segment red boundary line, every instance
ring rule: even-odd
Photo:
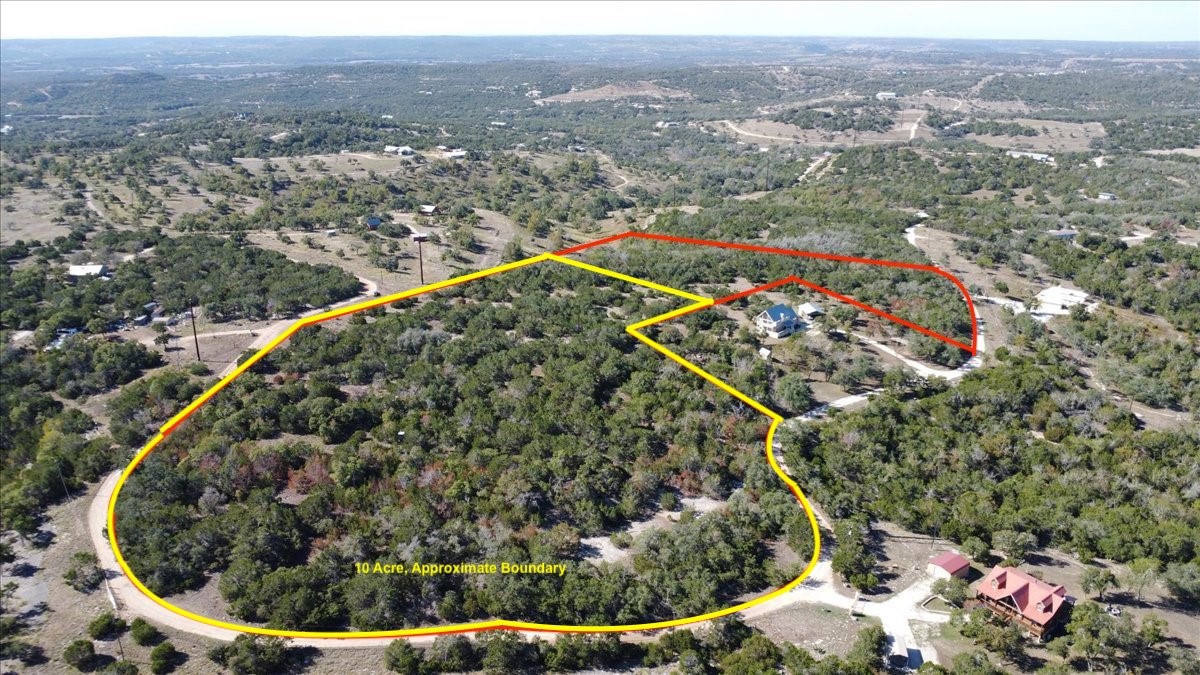
[[[630,231],[557,251],[556,255],[567,255],[628,238],[635,238],[729,249],[851,263],[866,264],[927,272],[939,275],[954,284],[966,302],[971,324],[971,341],[970,345],[825,288],[794,275],[717,300],[716,304],[728,302],[789,283],[797,283],[851,305],[882,317],[968,352],[972,357],[978,354],[978,334],[977,317],[974,304],[966,287],[957,277],[937,267],[912,263],[770,247],[747,244],[699,239]]]

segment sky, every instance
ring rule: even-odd
[[[915,1],[907,2],[589,2],[563,0],[542,2],[303,2],[189,2],[161,0],[153,2],[60,2],[0,0],[0,38],[202,37],[258,35],[322,36],[520,35],[708,35],[913,37],[932,38],[1133,41],[1200,41],[1200,0],[1109,2],[982,2]]]

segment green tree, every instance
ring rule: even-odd
[[[420,675],[424,661],[423,653],[411,645],[409,641],[404,639],[398,639],[391,642],[384,653],[385,666],[389,671],[406,675]]]
[[[1141,600],[1146,589],[1154,584],[1157,580],[1161,562],[1152,558],[1138,558],[1129,563],[1128,570],[1123,577],[1123,585],[1134,592],[1138,600]]]
[[[1186,563],[1173,563],[1168,565],[1162,577],[1163,583],[1167,590],[1176,601],[1184,605],[1200,606],[1200,563],[1190,562]]]
[[[991,663],[985,652],[976,650],[959,654],[952,659],[952,672],[956,675],[1005,675],[1004,671]]]
[[[426,655],[426,659],[433,668],[442,671],[457,672],[474,670],[481,664],[475,647],[469,639],[461,635],[437,636]]]
[[[721,672],[731,675],[755,675],[759,673],[772,673],[777,672],[783,660],[783,655],[781,651],[771,640],[760,634],[754,634],[745,640],[738,651],[731,653],[721,660]]]
[[[991,549],[984,541],[977,537],[972,536],[963,541],[961,549],[964,555],[977,562],[984,562],[990,557]]]
[[[982,627],[975,641],[987,650],[1000,656],[1002,662],[1014,663],[1024,656],[1024,645],[1021,633],[1017,626],[1011,623],[1000,625],[989,623]]]
[[[941,597],[949,603],[956,606],[961,607],[968,597],[972,597],[969,585],[964,579],[953,577],[946,579],[938,579],[932,584],[931,589],[932,593]]]
[[[159,644],[152,649],[150,653],[150,660],[151,672],[157,675],[161,675],[172,672],[179,657],[179,653],[170,641],[166,641]]]
[[[144,646],[150,646],[156,644],[162,637],[161,632],[151,624],[141,617],[137,617],[132,622],[130,626],[130,633],[135,643]]]
[[[809,410],[813,404],[813,393],[811,387],[803,376],[797,373],[787,373],[776,382],[777,400],[781,407],[793,414],[800,414]]]
[[[1000,530],[992,533],[992,546],[1004,553],[1007,559],[1016,563],[1023,562],[1029,553],[1037,544],[1036,536],[1029,533],[1010,530]]]
[[[108,640],[113,639],[126,630],[127,626],[125,621],[117,617],[110,612],[105,612],[94,619],[90,622],[87,629],[88,633],[93,639],[102,640]]]
[[[96,655],[93,643],[89,640],[80,639],[70,643],[64,650],[62,656],[64,661],[78,670],[83,671],[88,670],[94,660]]]
[[[286,641],[280,638],[256,636],[241,634],[231,643],[214,647],[209,653],[210,659],[227,668],[237,675],[268,675],[286,670],[288,662],[288,649]]]
[[[1093,566],[1088,566],[1085,570],[1081,578],[1080,585],[1084,593],[1095,593],[1098,600],[1103,600],[1104,592],[1109,589],[1116,588],[1118,584],[1117,578],[1110,570]]]
[[[486,673],[504,674],[523,671],[533,664],[534,659],[528,645],[518,633],[511,631],[498,631],[486,633],[479,642],[483,652],[482,666]]]

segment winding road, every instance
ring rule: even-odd
[[[246,346],[247,350],[256,351],[264,347],[294,324],[299,320],[334,309],[346,306],[374,297],[378,289],[378,284],[364,277],[358,276],[359,281],[367,288],[363,293],[353,298],[333,304],[327,307],[317,308],[301,314],[295,318],[283,319],[261,329],[241,331],[229,331],[222,334],[237,334],[246,333],[257,334],[256,339]],[[231,363],[220,373],[220,377],[225,377],[236,369],[238,365],[236,360]],[[201,334],[201,337],[218,335],[217,333]]]
[[[737,134],[751,137],[784,141],[795,143],[799,143],[798,139],[759,134],[746,131],[734,125],[732,121],[728,120],[718,120]]]
[[[888,634],[912,648],[920,649],[927,660],[936,661],[937,655],[931,646],[918,644],[908,621],[916,620],[938,623],[946,620],[946,616],[921,609],[918,604],[929,595],[928,582],[920,582],[882,603],[864,603],[836,593],[831,567],[827,561],[821,561],[807,581],[788,593],[743,610],[740,614],[748,620],[800,602],[821,603],[856,611],[879,618]],[[106,577],[113,602],[118,609],[178,630],[211,639],[231,641],[242,632],[208,624],[195,618],[172,611],[141,592],[123,572],[110,545],[106,530],[108,504],[116,488],[121,472],[115,471],[108,475],[99,486],[87,513],[87,529]],[[936,370],[902,355],[872,339],[857,335],[860,340],[896,357],[922,375],[955,380],[979,364],[978,356],[954,371]],[[395,638],[349,638],[298,638],[290,641],[294,645],[326,648],[378,647]],[[261,330],[249,349],[260,349],[286,330],[298,320],[288,318]],[[363,295],[331,306],[338,308],[375,295],[377,284],[360,277],[367,290]],[[867,399],[870,394],[858,394],[833,401],[831,407],[844,407]],[[635,633],[626,637],[631,641],[648,641],[657,639],[653,633]],[[435,636],[408,637],[414,644],[429,645],[435,640]],[[558,633],[533,633],[546,641],[556,639]],[[980,353],[984,350],[984,339],[981,331],[978,344]],[[235,330],[223,334],[245,334],[250,330]],[[327,310],[323,308],[306,313],[302,318]]]

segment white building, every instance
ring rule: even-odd
[[[1048,230],[1047,235],[1053,238],[1067,240],[1073,240],[1078,234],[1077,230],[1070,229],[1056,229],[1054,230]]]
[[[775,305],[756,316],[754,320],[759,333],[771,338],[781,338],[792,334],[799,328],[800,322],[796,312],[790,307],[782,303]]]
[[[1106,192],[1102,192],[1098,194],[1098,199],[1102,201],[1117,201],[1117,196],[1113,193]]]
[[[70,265],[68,269],[68,276],[74,278],[78,278],[94,276],[101,276],[106,274],[108,270],[105,264]]]
[[[1088,302],[1089,296],[1086,292],[1059,286],[1055,286],[1043,290],[1036,295],[1036,303],[1030,312],[1035,319],[1044,322],[1055,316],[1061,316],[1068,315],[1073,307],[1080,305],[1084,305]],[[1088,306],[1089,311],[1096,305],[1095,304]]]
[[[810,320],[825,313],[823,309],[817,304],[810,302],[806,302],[796,307],[797,314],[804,317],[805,319]]]
[[[442,154],[444,158],[449,159],[459,159],[466,158],[468,154],[466,150],[462,149],[452,149],[443,152]]]
[[[1056,163],[1053,157],[1047,154],[1022,151],[1010,151],[1012,150],[1006,152],[1006,156],[1013,158],[1028,158],[1040,163],[1052,164]]]
[[[897,94],[894,92],[878,92],[875,96],[877,100],[883,101],[884,100],[893,100],[897,98]]]

